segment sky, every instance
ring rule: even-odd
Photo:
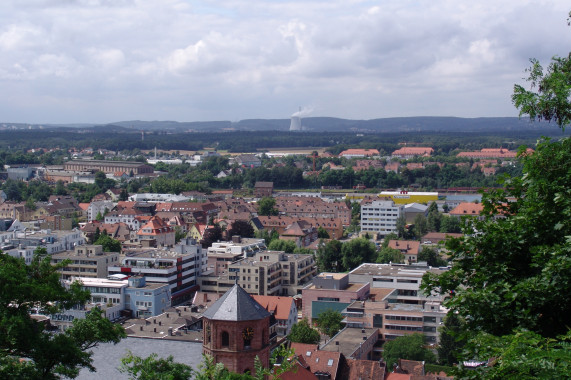
[[[353,119],[418,116],[496,117],[518,115],[510,99],[514,83],[523,84],[530,58],[536,58],[546,65],[553,56],[567,56],[571,47],[571,28],[566,24],[571,5],[568,0],[343,0],[217,0],[1,0],[0,5],[0,122],[43,123],[103,123],[128,120],[165,120],[184,121],[237,120],[263,118],[286,119],[301,109],[301,117],[323,116]]]

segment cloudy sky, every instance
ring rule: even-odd
[[[307,115],[362,119],[405,116],[518,116],[509,99],[514,83],[521,83],[532,56],[546,63],[554,55],[567,55],[571,48],[571,30],[566,21],[571,5],[568,0],[389,0],[381,1],[331,0],[0,0],[0,121],[37,123],[104,122],[127,120],[174,120],[178,121],[237,120],[252,118],[287,118],[301,107]]]

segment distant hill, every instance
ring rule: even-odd
[[[305,131],[322,132],[367,132],[371,133],[394,132],[478,132],[524,130],[536,130],[542,128],[542,123],[532,123],[527,119],[520,119],[516,117],[493,117],[471,118],[447,117],[407,117],[385,118],[366,120],[355,120],[327,117],[310,117],[302,119],[302,126]],[[18,129],[73,129],[124,132],[150,131],[173,132],[200,132],[233,131],[239,130],[250,131],[276,130],[283,131],[289,130],[290,119],[247,119],[236,122],[226,121],[185,122],[169,121],[144,121],[138,120],[113,122],[105,125],[95,124],[56,124],[48,125],[17,123],[0,123],[0,128],[8,126]]]

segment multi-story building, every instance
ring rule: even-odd
[[[374,201],[369,204],[365,204],[361,205],[361,232],[372,232],[384,236],[397,231],[397,221],[403,212],[403,206],[397,205],[391,201]]]
[[[153,216],[147,223],[142,226],[137,233],[138,239],[144,247],[173,246],[175,243],[175,229],[157,216]]]
[[[276,197],[276,208],[282,213],[291,217],[304,218],[338,218],[342,220],[343,225],[349,225],[351,221],[351,210],[345,202],[333,201],[329,202],[317,197]]]
[[[107,174],[108,173],[124,172],[130,174],[136,175],[153,173],[153,167],[149,165],[138,162],[122,161],[87,160],[74,160],[64,163],[64,170],[71,171],[101,171]]]
[[[208,249],[208,263],[207,270],[210,274],[210,270],[215,275],[221,274],[228,271],[228,265],[239,260],[247,257],[251,257],[256,253],[266,249],[265,240],[263,239],[247,238],[242,238],[239,236],[234,236],[230,242],[215,242]]]
[[[105,215],[106,223],[113,223],[122,222],[119,215],[112,214],[113,216],[109,215],[109,216],[106,215],[109,211],[113,209],[114,205],[113,201],[107,200],[103,200],[101,201],[94,201],[90,203],[87,209],[87,221],[90,222],[96,219],[98,215]]]
[[[68,265],[58,271],[64,281],[74,277],[95,278],[106,278],[108,275],[108,266],[115,265],[119,262],[119,252],[103,252],[103,247],[100,245],[82,245],[75,247],[74,251],[69,251],[53,254],[51,257],[52,264],[58,264],[66,260],[71,261]]]
[[[289,254],[279,251],[261,251],[250,257],[235,262],[228,265],[228,272],[215,275],[209,271],[206,276],[201,276],[200,281],[201,291],[223,293],[237,283],[250,294],[277,296],[292,296],[300,293],[302,288],[316,276],[316,267],[313,255],[301,254]]]
[[[206,252],[192,239],[184,239],[173,248],[165,248],[161,249],[153,248],[137,249],[126,251],[119,264],[109,267],[109,274],[144,275],[147,283],[153,283],[168,284],[171,295],[171,304],[176,305],[191,299],[192,293],[198,289],[197,278],[206,268]]]
[[[10,229],[21,228],[16,231],[7,232],[0,234],[0,247],[4,254],[8,254],[14,257],[23,258],[27,265],[31,263],[36,249],[44,247],[49,255],[68,250],[72,250],[76,247],[85,244],[85,240],[80,232],[76,229],[69,231],[64,231],[60,230],[56,231],[49,230],[35,231],[30,231],[16,220]],[[15,227],[14,224],[19,224],[19,227]]]
[[[312,283],[303,288],[302,293],[303,306],[302,309],[302,315],[310,321],[314,318],[317,318],[319,314],[327,310],[341,311],[356,300],[364,300],[369,297],[370,289],[370,284],[367,282],[350,282],[348,274],[342,273],[321,273],[314,278]]]
[[[146,318],[158,315],[164,313],[166,309],[171,306],[171,298],[170,287],[166,284],[146,282],[146,277],[133,276],[128,279],[128,286],[125,290],[125,309],[130,310],[132,316],[139,318]]]
[[[448,311],[441,305],[443,299],[442,295],[436,294],[425,295],[419,288],[424,274],[428,272],[439,274],[446,270],[422,265],[386,264],[362,264],[348,274],[352,281],[365,281],[370,283],[372,297],[363,303],[354,303],[347,307],[345,314],[347,318],[346,322],[352,327],[376,327],[382,329],[381,333],[386,341],[405,334],[419,332],[425,334],[427,342],[435,345],[438,341],[438,327]]]

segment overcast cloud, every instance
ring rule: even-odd
[[[131,119],[193,121],[220,120],[238,120],[250,118],[287,118],[302,106],[306,114],[358,119],[403,116],[517,116],[509,97],[515,83],[523,83],[524,71],[533,56],[546,64],[553,55],[567,55],[571,47],[571,28],[565,23],[571,4],[561,0],[419,0],[353,1],[222,0],[218,1],[168,0],[1,0],[0,8],[0,121],[40,123],[93,122],[101,123]]]

